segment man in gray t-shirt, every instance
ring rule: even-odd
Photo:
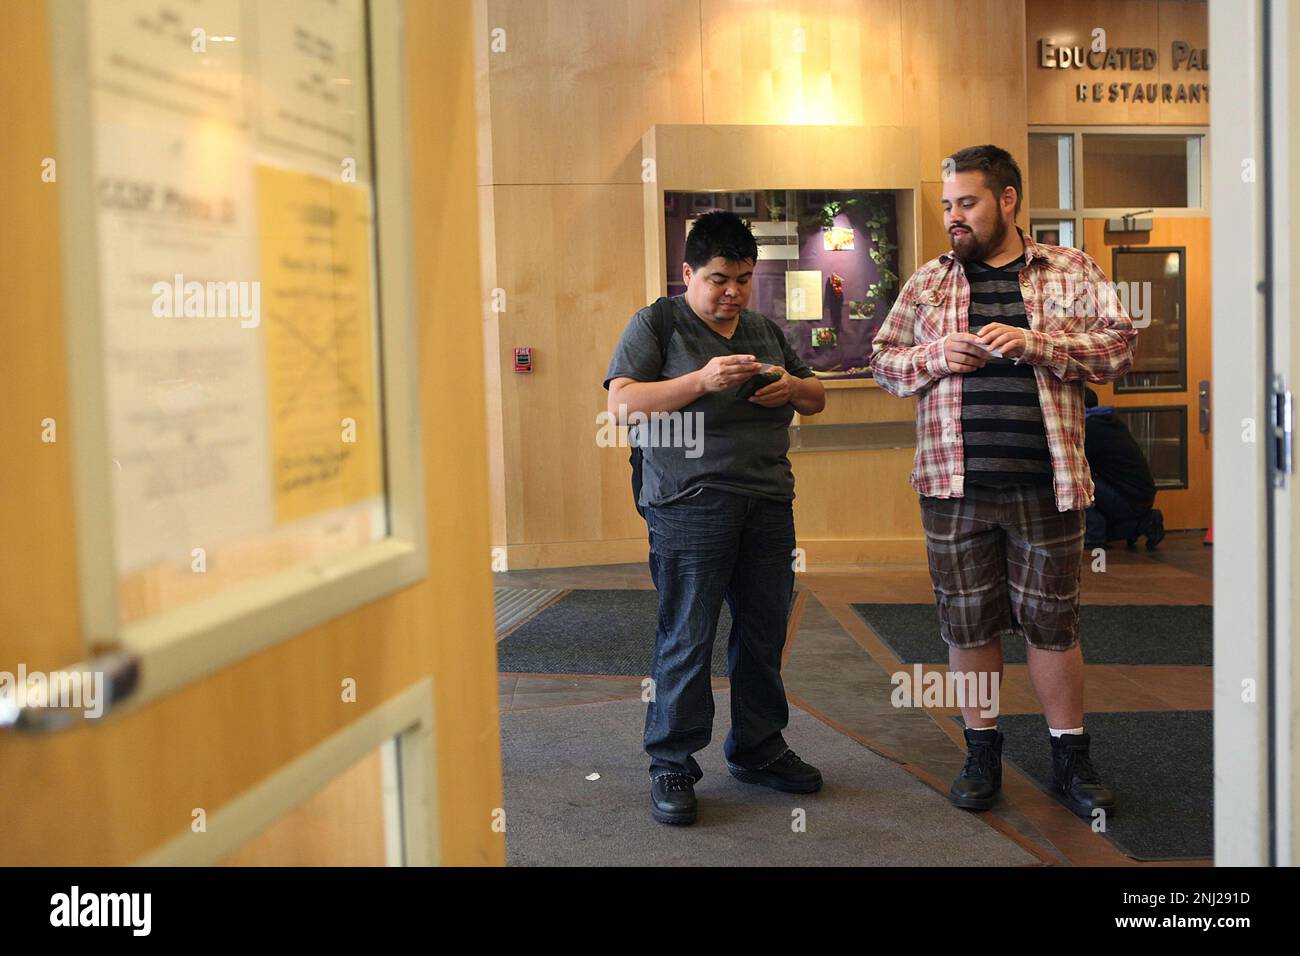
[[[674,327],[665,351],[656,331],[651,307],[640,310],[627,326],[611,360],[605,384],[624,377],[635,382],[659,382],[682,377],[706,367],[714,358],[729,360],[744,377],[720,391],[705,391],[680,409],[681,418],[663,416],[638,427],[651,441],[642,440],[643,482],[640,505],[666,505],[702,486],[781,501],[792,501],[795,483],[788,459],[789,431],[795,408],[788,402],[772,407],[741,399],[738,394],[752,375],[752,363],[781,367],[797,379],[814,379],[814,373],[793,350],[777,325],[758,313],[745,310],[738,313],[728,338],[694,313],[685,296],[670,298]],[[658,441],[663,435],[675,439],[680,435],[682,440]]]
[[[734,621],[728,644],[732,727],[723,747],[729,770],[737,779],[789,792],[812,793],[823,785],[820,773],[797,757],[781,736],[789,716],[780,669],[794,575],[793,477],[788,458],[788,428],[794,413],[815,414],[825,406],[824,388],[772,321],[747,309],[758,248],[747,226],[733,213],[715,212],[699,217],[687,240],[683,271],[687,292],[670,300],[671,322],[657,320],[653,308],[642,309],[630,321],[615,351],[605,382],[611,416],[633,427],[644,459],[640,498],[650,534],[650,571],[660,598],[651,692],[644,747],[651,758],[651,815],[664,823],[693,823],[698,811],[693,786],[703,775],[693,755],[710,741],[714,708],[708,670],[722,601],[726,599]]]

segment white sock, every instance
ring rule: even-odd
[[[1076,728],[1062,729],[1049,728],[1049,732],[1054,739],[1063,735],[1082,735],[1085,729],[1081,726]]]
[[[974,731],[993,731],[997,730],[997,723],[987,727],[968,727],[967,729]]]

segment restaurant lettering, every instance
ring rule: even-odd
[[[1066,70],[1155,72],[1159,66],[1159,55],[1155,48],[1113,46],[1103,49],[1073,45],[1059,45],[1043,37],[1039,42],[1039,68]],[[1147,82],[1138,78],[1112,81],[1076,82],[1075,87],[1076,101],[1081,102],[1132,102],[1195,103],[1208,102],[1209,86],[1204,82]],[[1208,73],[1208,49],[1194,47],[1185,41],[1175,40],[1170,45],[1170,61],[1173,71]]]

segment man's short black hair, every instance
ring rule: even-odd
[[[1097,407],[1099,403],[1099,399],[1097,394],[1092,389],[1085,386],[1085,404],[1086,408],[1090,408]]]
[[[684,256],[685,261],[693,270],[697,270],[716,257],[721,257],[730,262],[757,261],[758,253],[757,244],[749,228],[740,217],[731,212],[713,211],[699,217],[687,238]]]
[[[1008,185],[1014,187],[1016,196],[1014,215],[1019,214],[1023,192],[1021,171],[1013,156],[1007,151],[995,145],[987,144],[963,148],[950,157],[953,172],[982,171],[986,184],[999,202],[1003,192]]]

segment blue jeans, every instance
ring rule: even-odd
[[[731,690],[731,730],[724,743],[725,759],[741,767],[758,768],[779,756],[788,748],[782,735],[790,714],[780,671],[794,581],[793,554],[795,540],[792,504],[705,488],[668,505],[645,508],[650,535],[650,571],[659,596],[656,644],[651,674],[654,691],[647,714],[644,739],[652,776],[667,772],[687,773],[697,781],[704,775],[693,755],[711,740],[714,704],[710,681],[710,660],[722,602],[726,599],[734,621],[728,640],[728,668]]]

